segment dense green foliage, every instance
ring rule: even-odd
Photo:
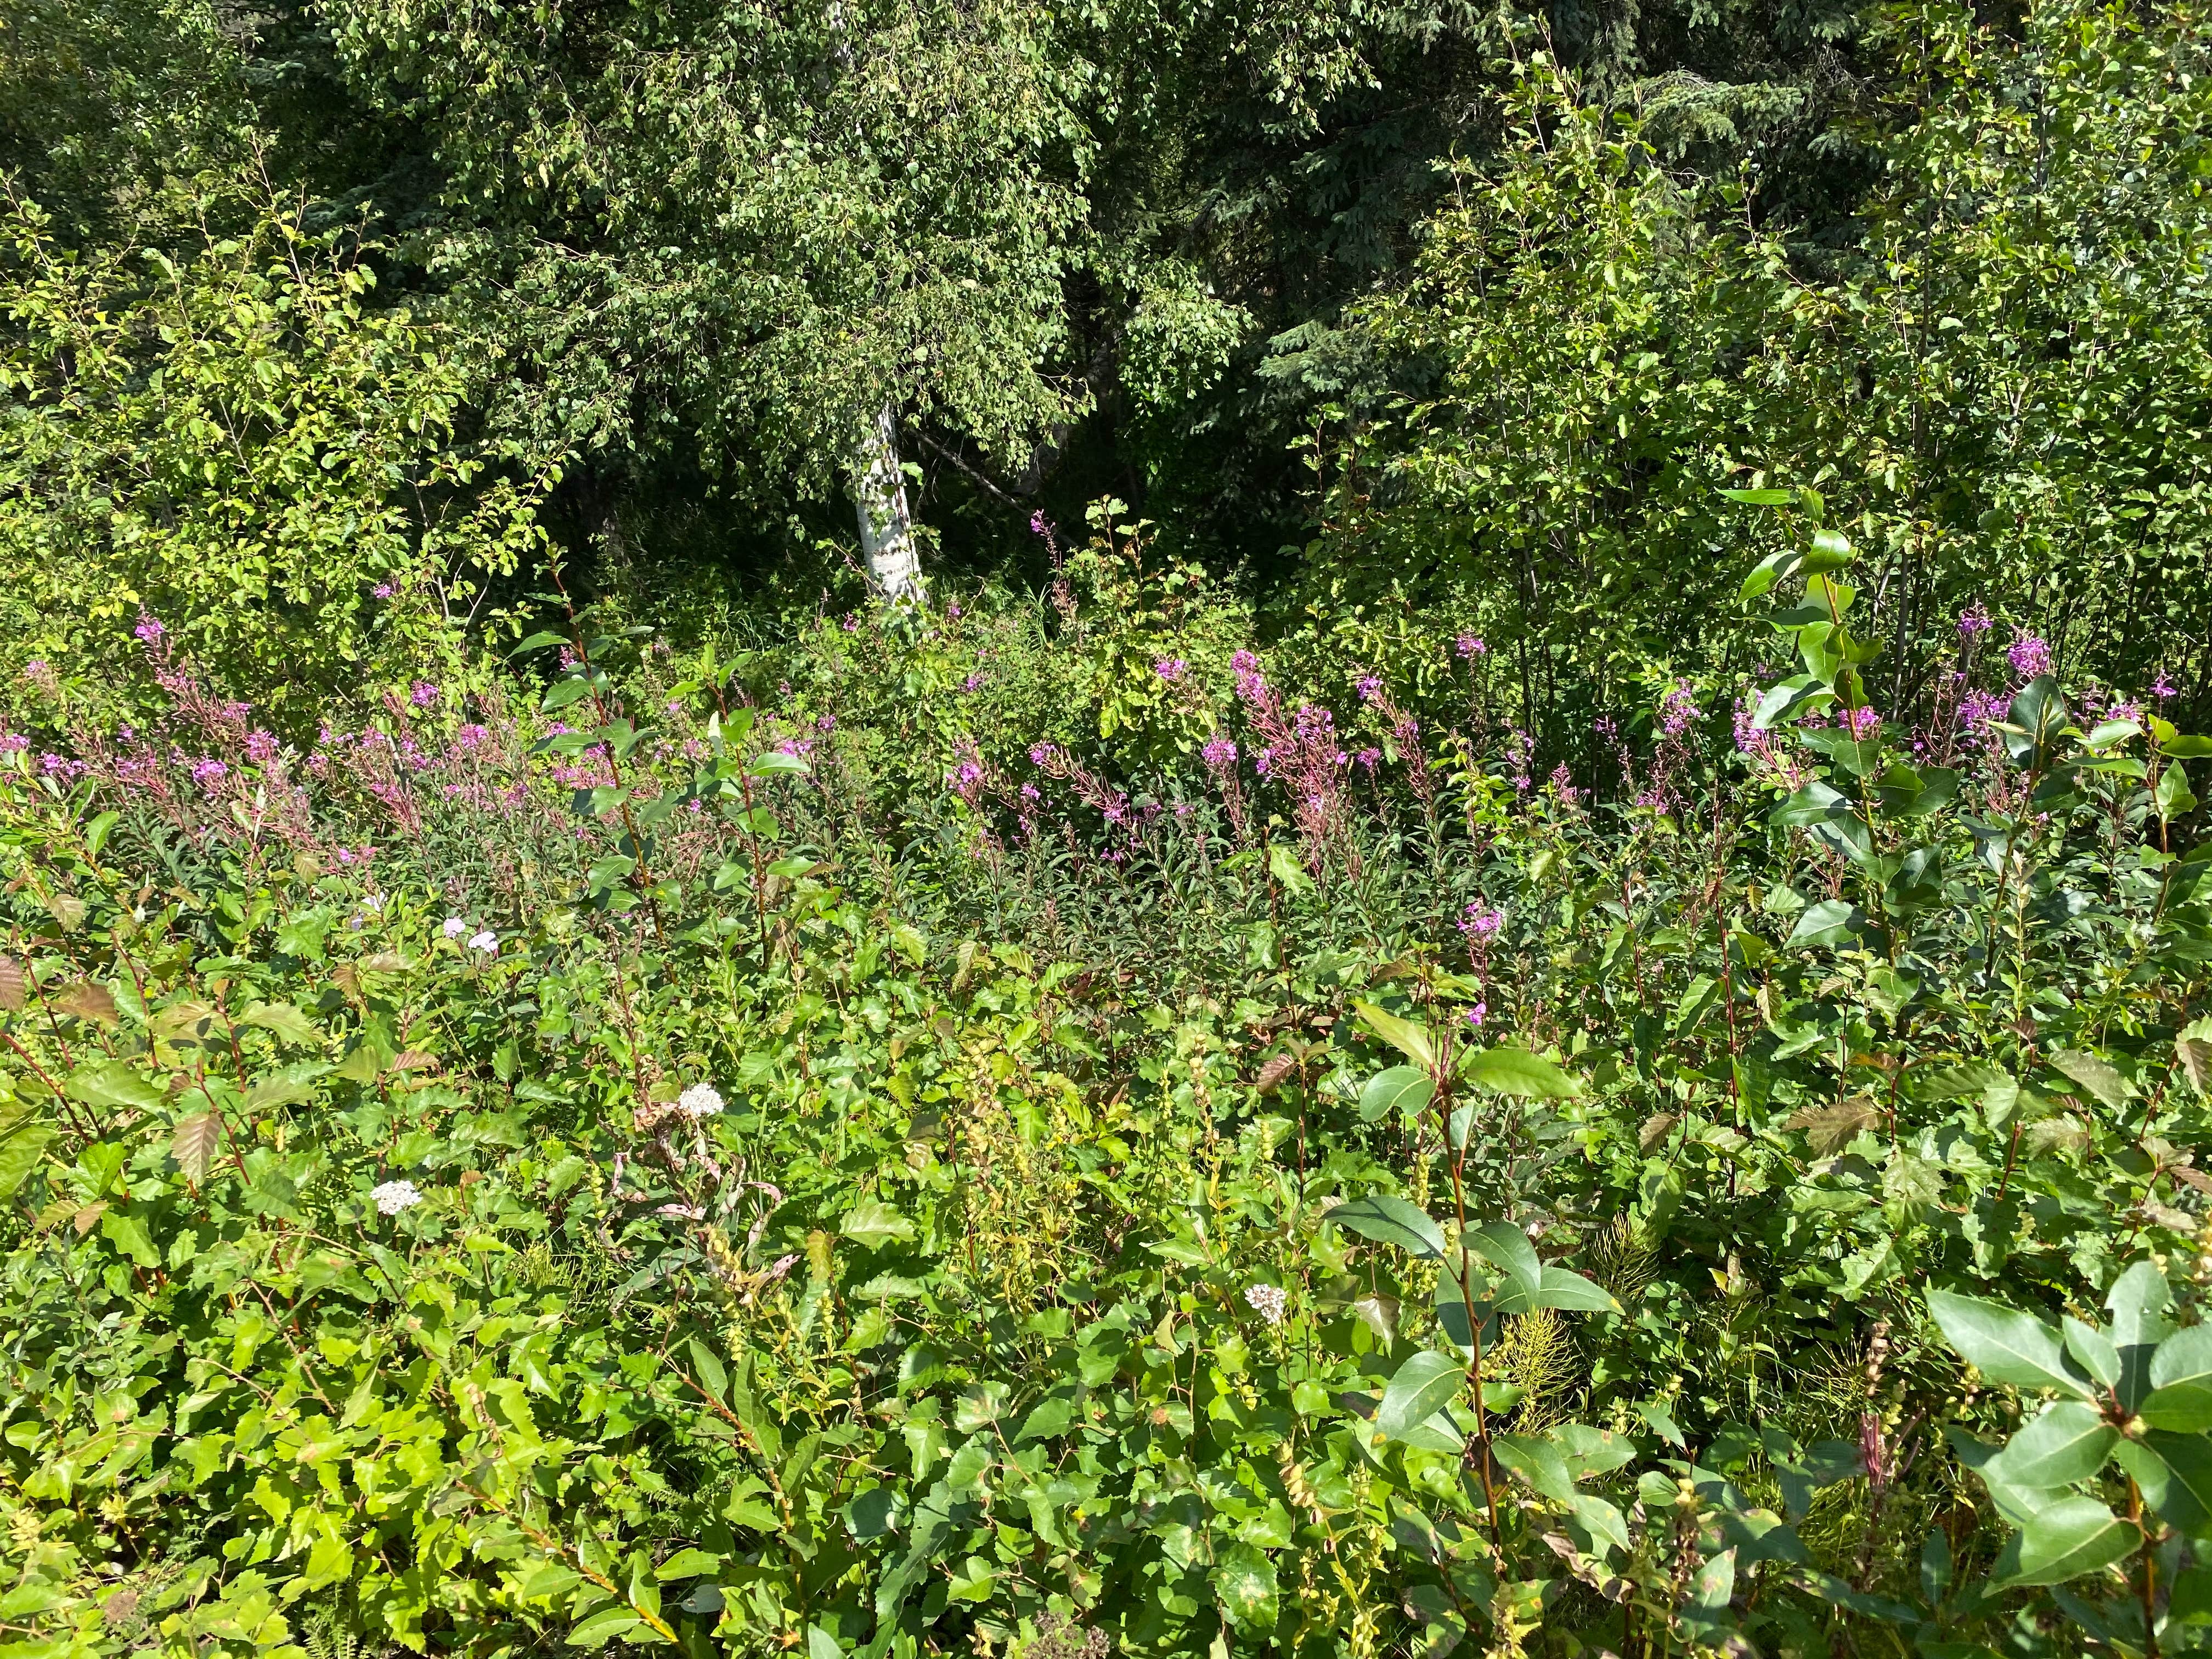
[[[363,730],[281,745],[148,627],[167,710],[152,729],[101,738],[58,681],[40,693],[83,746],[7,774],[6,1109],[9,1620],[21,1652],[329,1653],[353,1644],[474,1653],[661,1642],[706,1651],[1131,1653],[1766,1649],[2045,1653],[2185,1647],[2211,1614],[2197,1306],[2211,1274],[2198,1164],[2212,1144],[2212,858],[2174,843],[2205,741],[2137,707],[2076,712],[2033,639],[1960,675],[1969,719],[1914,736],[1869,709],[1850,548],[1809,497],[1769,490],[1730,510],[1778,517],[1781,547],[1741,582],[1802,668],[1739,707],[1733,746],[1675,686],[1615,808],[1528,775],[1471,641],[1419,716],[1427,661],[1380,661],[1342,729],[1235,644],[1244,624],[1196,572],[1140,574],[1141,541],[1105,520],[1046,629],[1021,607],[825,621],[784,652],[684,662],[647,629],[580,621],[523,642],[548,668],[534,714],[425,680]]]

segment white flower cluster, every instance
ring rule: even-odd
[[[495,953],[498,947],[497,935],[490,930],[485,930],[478,933],[468,939],[467,944],[470,949],[487,954]]]
[[[444,937],[448,939],[457,939],[469,930],[469,923],[461,916],[450,916],[442,922],[441,930]]]
[[[1245,1301],[1271,1326],[1279,1325],[1285,1316],[1287,1305],[1287,1293],[1282,1287],[1266,1284],[1254,1284],[1244,1293]]]
[[[373,1188],[369,1195],[380,1213],[387,1217],[394,1216],[422,1202],[423,1195],[411,1182],[403,1179],[386,1182]]]
[[[684,1115],[696,1121],[719,1114],[723,1110],[725,1103],[720,1093],[709,1084],[702,1081],[684,1090],[676,1103],[676,1109]]]

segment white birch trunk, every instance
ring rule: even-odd
[[[872,579],[888,601],[896,604],[918,603],[923,599],[922,577],[896,447],[894,412],[887,403],[865,428],[855,453],[852,485],[861,543]]]

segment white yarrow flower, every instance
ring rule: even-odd
[[[694,1121],[721,1113],[724,1108],[724,1099],[710,1084],[701,1082],[690,1086],[681,1094],[676,1103],[678,1111]]]
[[[1255,1284],[1248,1288],[1244,1294],[1245,1301],[1271,1326],[1279,1325],[1284,1318],[1287,1305],[1287,1292],[1279,1286],[1264,1284]]]
[[[467,943],[470,949],[487,954],[495,953],[499,946],[496,934],[489,930],[484,930],[470,938]]]
[[[380,1213],[387,1217],[394,1216],[422,1202],[423,1195],[411,1182],[404,1179],[386,1182],[373,1188],[369,1194]]]
[[[458,939],[468,931],[469,922],[459,916],[450,916],[442,922],[442,931],[444,937],[449,939]]]

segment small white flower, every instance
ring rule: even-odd
[[[423,1195],[411,1182],[404,1179],[386,1182],[373,1188],[369,1194],[380,1213],[387,1217],[393,1216],[422,1202]]]
[[[696,1121],[720,1113],[724,1108],[724,1097],[709,1084],[702,1082],[694,1085],[685,1090],[676,1103],[678,1111]]]
[[[484,930],[471,937],[467,942],[469,949],[488,954],[495,953],[499,946],[496,934],[489,930]]]
[[[1282,1288],[1273,1285],[1255,1284],[1248,1288],[1244,1294],[1245,1301],[1271,1326],[1280,1324],[1285,1316],[1287,1304],[1287,1292]]]
[[[469,925],[465,920],[459,916],[450,916],[442,922],[442,931],[444,937],[449,939],[458,939],[468,931]]]

